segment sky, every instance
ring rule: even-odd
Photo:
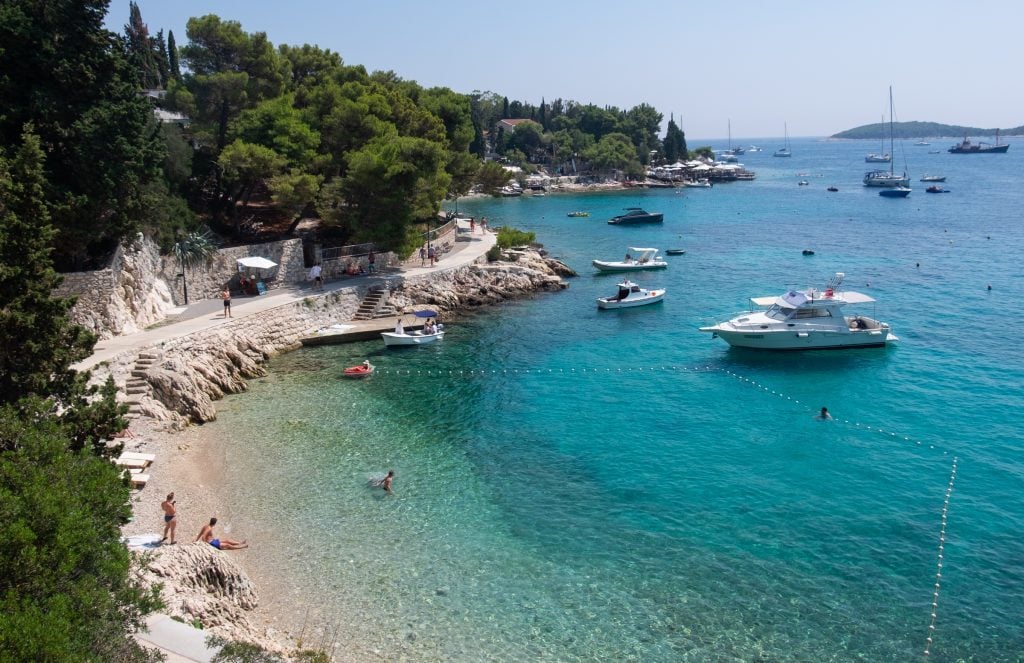
[[[362,64],[368,71],[387,70],[427,87],[447,87],[459,92],[487,91],[534,104],[557,98],[626,109],[646,102],[681,126],[689,140],[725,137],[730,129],[733,139],[781,137],[786,126],[790,136],[825,136],[889,117],[889,86],[893,88],[896,121],[926,121],[988,128],[1024,126],[1024,88],[1015,77],[1024,59],[1024,39],[1020,35],[1024,6],[1019,0],[909,0],[872,3],[819,0],[663,2],[597,0],[529,3],[487,3],[464,0],[340,0],[136,0],[150,33],[173,31],[178,46],[187,44],[186,21],[208,13],[239,22],[246,33],[265,32],[274,46],[311,44],[339,53],[347,65]],[[129,15],[129,0],[112,0],[106,28],[121,33]]]

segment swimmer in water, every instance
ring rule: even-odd
[[[831,420],[832,417],[825,406],[823,406],[820,411],[818,418],[822,420]]]

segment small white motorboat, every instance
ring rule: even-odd
[[[600,298],[596,300],[599,309],[610,309],[625,308],[652,304],[662,301],[666,293],[666,289],[645,289],[630,281],[626,280],[618,284],[618,291],[614,296]]]
[[[880,347],[899,340],[892,332],[887,323],[862,315],[843,316],[842,307],[846,305],[875,302],[873,298],[858,292],[837,290],[844,277],[844,273],[836,273],[823,292],[813,288],[799,291],[792,290],[780,296],[759,297],[750,299],[755,305],[769,308],[739,315],[727,321],[699,329],[725,340],[730,346],[762,349],[791,350]]]
[[[404,315],[399,317],[394,332],[381,332],[386,347],[421,345],[431,343],[442,340],[444,336],[444,324],[432,322],[438,315],[434,310],[419,310],[411,313],[417,318],[426,319],[422,329],[407,332],[401,322]]]
[[[608,272],[617,272],[666,268],[668,264],[658,255],[658,249],[654,248],[630,247],[623,261],[609,261],[593,260],[592,263],[598,270]]]
[[[418,330],[406,333],[390,332],[382,332],[381,335],[384,341],[385,346],[389,347],[394,346],[401,346],[420,345],[442,340],[444,336],[444,331],[439,326],[436,331],[431,333]]]

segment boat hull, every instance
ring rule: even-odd
[[[883,197],[896,198],[905,198],[911,193],[911,189],[903,186],[899,187],[883,189],[879,191],[879,195]]]
[[[947,152],[955,154],[970,154],[993,153],[1007,153],[1009,146],[1007,143],[1006,145],[990,146],[979,147],[975,146],[970,146],[966,148],[956,147],[950,148]]]
[[[608,221],[608,224],[615,225],[628,225],[652,223],[663,223],[663,213],[650,213],[652,214],[616,217]]]
[[[828,330],[809,330],[803,331],[781,330],[777,331],[763,330],[730,330],[717,325],[712,327],[705,327],[701,329],[725,340],[730,346],[746,348],[770,350],[798,350],[845,349],[883,347],[890,343],[899,339],[886,329],[875,329],[852,331]]]
[[[647,291],[645,295],[641,297],[631,297],[621,300],[617,300],[613,298],[597,298],[597,308],[606,310],[613,309],[629,308],[659,303],[664,299],[665,289]]]
[[[383,332],[381,333],[385,346],[391,347],[421,345],[435,342],[443,339],[445,331],[439,331],[433,334],[423,334],[415,332],[411,334],[400,334],[393,332]]]
[[[594,267],[603,272],[625,272],[641,270],[647,270],[662,269],[667,267],[668,263],[660,260],[650,261],[646,263],[607,261],[593,260],[592,263]]]

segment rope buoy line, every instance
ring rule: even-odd
[[[503,369],[431,370],[396,369],[376,368],[375,375],[446,377],[470,377],[494,375],[547,375],[568,376],[580,374],[636,373],[663,371],[699,373],[721,373],[732,377],[753,387],[807,409],[811,412],[817,412],[817,408],[728,369],[711,366],[675,366],[664,365],[648,367],[627,367],[536,369],[507,368]],[[947,456],[948,452],[933,445],[883,428],[845,419],[834,419],[835,422],[882,435],[890,439],[908,442],[922,448],[926,447]]]
[[[929,629],[923,654],[928,657],[933,644],[933,637],[936,628],[938,601],[941,583],[945,541],[949,503],[953,490],[956,474],[958,458],[954,457],[949,480],[942,509],[937,558],[937,567],[932,599]]]

